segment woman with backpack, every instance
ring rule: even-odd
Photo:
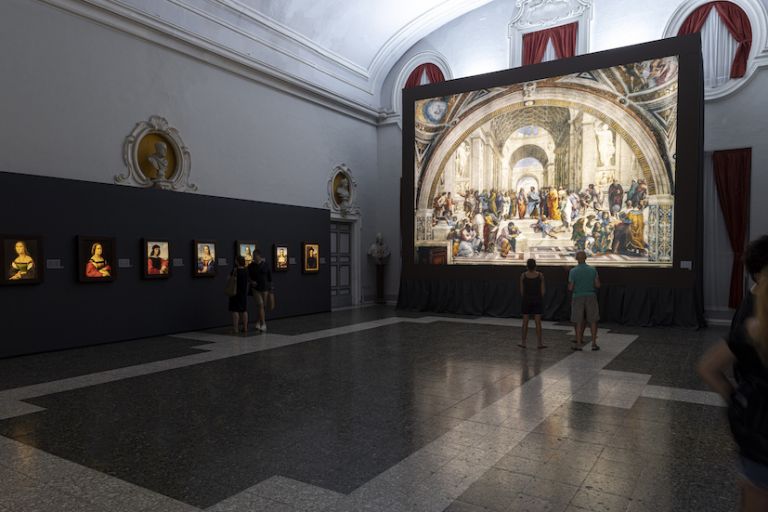
[[[698,369],[703,380],[728,402],[728,417],[732,433],[740,451],[742,475],[742,512],[768,511],[768,265],[757,275],[753,276],[757,284],[754,289],[754,316],[745,320],[743,335],[734,335],[733,329],[728,342],[722,341],[710,349],[701,359]],[[737,383],[735,389],[727,376],[727,372],[732,366]],[[750,296],[745,302],[751,301]]]

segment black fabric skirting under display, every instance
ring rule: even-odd
[[[479,316],[508,317],[521,317],[522,299],[517,282],[505,281],[467,280],[402,279],[397,307],[409,310]],[[695,328],[704,326],[696,289],[608,285],[604,284],[599,293],[600,315],[601,321],[636,326],[679,326]],[[543,319],[557,321],[570,320],[570,299],[565,285],[548,285],[543,304]]]

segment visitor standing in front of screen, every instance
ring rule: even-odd
[[[522,335],[522,340],[518,347],[527,348],[527,340],[529,317],[534,316],[537,341],[537,348],[542,349],[547,347],[543,344],[541,318],[543,307],[543,298],[545,294],[545,288],[544,277],[542,273],[536,270],[537,265],[535,259],[529,259],[527,262],[527,270],[521,274],[520,281],[520,290],[522,297],[522,312],[523,316]]]
[[[584,334],[587,321],[590,325],[592,338],[592,351],[601,349],[597,343],[597,326],[599,318],[599,309],[596,292],[600,287],[600,281],[596,269],[586,263],[586,254],[583,250],[576,253],[578,265],[570,270],[568,289],[572,293],[571,320],[575,325],[576,335],[574,350],[582,350]]]

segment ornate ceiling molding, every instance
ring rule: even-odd
[[[592,0],[516,0],[517,12],[510,22],[510,26],[514,26],[519,30],[533,29],[538,30],[560,24],[580,17],[592,7]]]

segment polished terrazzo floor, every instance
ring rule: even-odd
[[[544,350],[518,348],[520,320],[412,314],[386,307],[370,307],[270,322],[268,333],[237,337],[223,329],[0,360],[0,511],[378,511],[734,511],[737,502],[735,456],[720,400],[700,383],[692,367],[698,357],[724,330],[641,329],[605,326],[600,333],[601,352],[571,351],[572,328],[546,322]]]

